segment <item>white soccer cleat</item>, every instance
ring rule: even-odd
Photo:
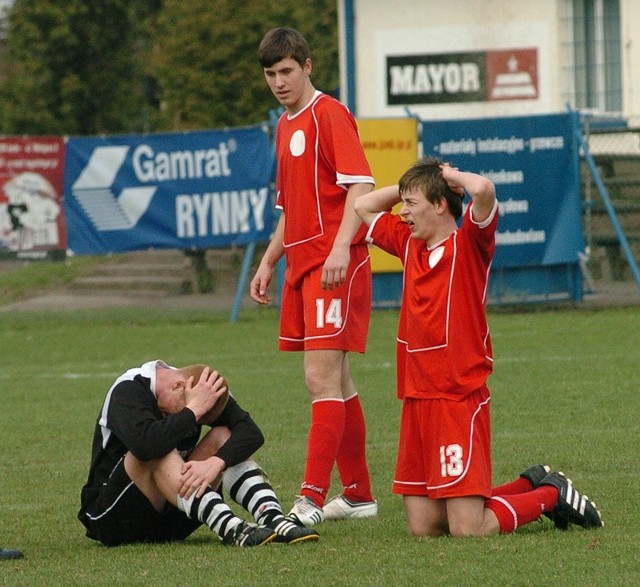
[[[323,509],[316,505],[312,500],[305,496],[299,496],[294,503],[287,517],[293,520],[299,524],[307,527],[311,527],[321,523],[324,519]]]
[[[378,505],[376,501],[362,502],[355,502],[348,499],[341,494],[329,500],[323,508],[324,516],[326,520],[336,520],[356,518],[362,518],[375,517],[378,512]]]

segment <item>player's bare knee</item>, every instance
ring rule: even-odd
[[[154,477],[155,461],[142,461],[137,458],[130,452],[127,452],[124,457],[124,467],[130,479],[138,486],[147,482]]]
[[[326,382],[315,372],[307,370],[305,373],[305,384],[312,399],[321,399],[327,397],[327,393],[330,393],[330,389]]]
[[[332,376],[328,376],[320,370],[308,368],[305,371],[305,384],[311,396],[312,400],[331,398],[342,398],[342,391],[339,379]]]
[[[304,363],[304,368],[305,384],[311,395],[312,399],[342,398],[342,366],[344,358],[344,353],[340,351],[328,351],[309,351],[305,354]]]
[[[454,537],[482,536],[486,533],[483,530],[482,525],[465,520],[450,521],[449,522],[449,534]]]

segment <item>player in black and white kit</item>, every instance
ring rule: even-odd
[[[294,543],[319,539],[316,531],[300,526],[284,517],[278,498],[263,472],[251,457],[264,442],[263,434],[247,412],[229,395],[225,408],[201,439],[201,420],[226,390],[226,382],[217,372],[202,364],[178,369],[157,359],[127,371],[114,382],[106,396],[95,427],[89,477],[81,492],[81,507],[78,516],[86,528],[86,536],[109,546],[138,542],[164,542],[184,539],[204,523],[227,545],[258,546],[272,541]],[[249,523],[234,514],[221,497],[222,488],[254,517],[256,524]]]

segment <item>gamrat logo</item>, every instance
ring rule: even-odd
[[[123,164],[129,150],[127,146],[96,147],[86,165],[72,186],[72,193],[84,211],[95,227],[97,231],[104,231],[125,230],[133,228],[148,208],[158,187],[134,187],[124,188],[119,195],[113,194],[112,187],[116,176]]]

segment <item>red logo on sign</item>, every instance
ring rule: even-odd
[[[492,51],[487,51],[487,77],[488,101],[507,100],[529,100],[538,98],[538,78],[537,49],[508,49],[510,50]]]

